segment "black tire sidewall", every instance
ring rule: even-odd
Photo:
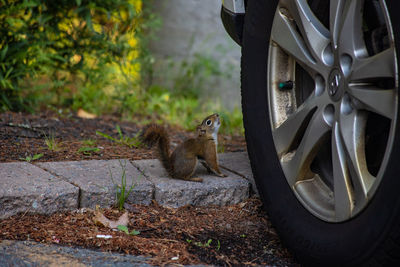
[[[283,241],[300,260],[311,265],[324,263],[326,265],[356,265],[376,262],[385,263],[387,250],[392,249],[390,244],[399,237],[400,177],[400,133],[399,123],[396,124],[396,132],[390,157],[383,179],[374,196],[365,210],[351,220],[341,223],[327,223],[315,217],[302,206],[288,185],[282,171],[273,142],[268,110],[267,87],[267,68],[269,37],[278,0],[269,1],[249,0],[245,18],[242,52],[242,105],[246,138],[250,160],[257,185],[271,219]],[[400,16],[390,12],[395,41],[397,59],[399,63],[400,33]],[[386,1],[388,10],[400,10],[400,4],[398,0]]]

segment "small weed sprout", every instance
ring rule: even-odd
[[[200,247],[207,248],[211,247],[211,244],[213,240],[212,239],[208,239],[207,241],[203,243],[204,242],[193,242],[194,241],[190,239],[186,239],[187,244],[188,243],[191,244],[193,243],[195,246]],[[221,247],[221,244],[219,240],[217,240],[216,250],[219,251]]]
[[[203,243],[201,242],[195,242],[194,244],[199,247],[210,247],[211,243],[212,243],[212,239],[207,240],[209,241]]]
[[[78,151],[78,153],[82,153],[85,155],[90,156],[93,154],[91,153],[96,153],[100,151],[100,147],[99,149],[96,145],[96,143],[94,140],[90,140],[91,139],[87,140],[83,140],[82,143],[84,145],[80,147]]]
[[[114,182],[112,174],[111,169],[109,169],[110,176],[116,190],[116,202],[117,200],[116,206],[117,206],[119,210],[123,210],[124,205],[126,201],[133,189],[134,189],[135,185],[132,181],[132,183],[129,188],[127,188],[126,173],[126,160],[123,164],[120,160],[119,162],[122,170],[121,181],[121,182],[122,183],[118,184]]]
[[[32,156],[27,156],[24,158],[21,157],[21,158],[18,159],[28,162],[31,162],[39,159],[44,156],[43,155],[41,152],[40,154],[36,154]]]
[[[92,147],[96,146],[96,141],[91,139],[86,139],[88,140],[84,140],[83,139],[82,144],[86,146]]]
[[[51,136],[47,136],[45,133],[45,143],[49,150],[54,151],[59,151],[61,150],[61,146],[60,143],[57,142],[54,135],[52,134],[49,135]]]
[[[93,152],[94,153],[98,152],[101,150],[97,147],[89,147],[83,146],[85,147],[81,147],[78,149],[78,153],[83,153],[84,155],[91,156]]]
[[[99,131],[96,131],[96,134],[122,145],[128,146],[130,148],[134,147],[138,147],[142,144],[141,143],[139,139],[139,133],[134,136],[135,137],[130,137],[124,136],[121,129],[119,125],[116,125],[116,129],[118,133],[119,137],[119,139],[113,137],[107,134],[103,133]]]
[[[140,231],[134,230],[133,229],[130,233],[128,227],[124,225],[119,225],[118,224],[117,229],[129,235],[134,235],[132,236],[140,234]]]

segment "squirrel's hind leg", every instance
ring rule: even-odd
[[[188,181],[201,182],[204,180],[200,178],[191,178],[194,173],[196,168],[197,163],[197,159],[198,158],[194,157],[189,158],[181,157],[181,155],[178,155],[172,159],[174,159],[174,166],[173,175],[172,173],[173,178],[180,179]]]

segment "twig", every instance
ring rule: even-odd
[[[179,243],[179,241],[170,239],[157,239],[160,241],[164,241],[168,242]]]

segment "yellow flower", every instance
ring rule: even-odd
[[[136,47],[138,42],[136,38],[134,37],[133,37],[128,40],[128,44],[132,47]]]

